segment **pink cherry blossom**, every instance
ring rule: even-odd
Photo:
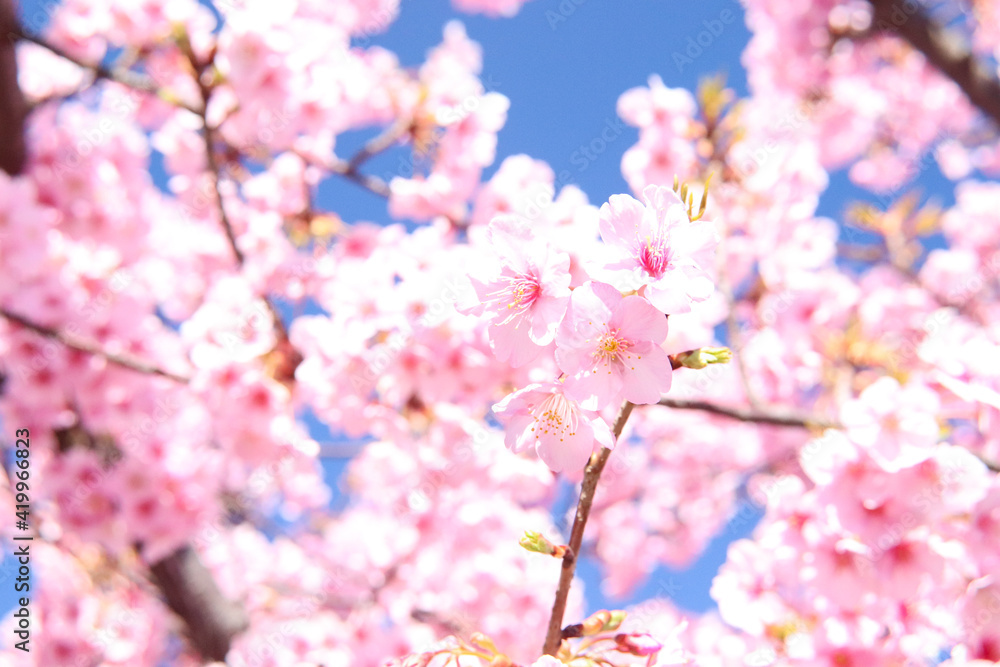
[[[613,437],[606,423],[594,413],[583,409],[565,394],[563,386],[559,383],[529,385],[509,395],[493,407],[493,411],[506,425],[505,443],[512,451],[519,452],[533,446],[539,457],[555,472],[575,472],[581,470],[592,454],[602,447],[614,447]]]
[[[566,385],[568,394],[578,399],[586,409],[599,409],[613,403],[619,398],[638,404],[656,403],[671,386],[671,365],[666,353],[659,345],[665,340],[668,328],[666,318],[644,298],[635,295],[624,297],[613,286],[592,281],[574,290],[567,311],[556,338],[556,360],[561,370],[567,374]]]
[[[643,191],[644,205],[628,195],[614,195],[601,208],[601,237],[614,251],[614,258],[604,267],[618,279],[638,281],[631,289],[645,285],[644,295],[662,312],[669,314],[690,312],[692,301],[704,301],[712,294],[714,287],[710,274],[717,238],[713,224],[706,221],[691,222],[685,204],[675,192],[667,187],[649,185]]]
[[[863,391],[856,400],[844,405],[841,415],[850,437],[859,444],[866,447],[883,468],[891,472],[918,463],[931,455],[933,445],[939,440],[939,426],[935,415],[940,403],[936,394],[925,386],[915,383],[902,386],[894,378],[884,377],[877,380]]]
[[[552,342],[569,300],[569,257],[535,236],[527,222],[514,216],[498,216],[490,225],[489,240],[502,263],[499,275],[488,280],[473,279],[473,284],[484,311],[490,320],[490,341],[497,359],[518,367],[536,358],[543,348]]]
[[[697,91],[666,87],[667,71],[638,88],[585,91],[597,109],[618,95],[617,112],[638,137],[599,124],[579,146],[602,157],[584,177],[502,132],[508,116],[531,123],[519,83],[454,20],[426,56],[376,45],[376,34],[409,35],[399,0],[222,0],[66,0],[19,13],[28,39],[16,40],[17,84],[29,103],[23,134],[27,161],[0,176],[0,407],[8,465],[0,471],[0,537],[14,547],[31,534],[30,654],[11,645],[24,616],[3,618],[0,665],[334,665],[436,667],[731,665],[932,665],[984,665],[1000,662],[1000,184],[995,112],[973,88],[996,83],[1000,3],[747,0],[704,17],[667,60],[686,75],[711,64],[744,19],[750,35],[743,59],[748,98],[709,78]],[[596,14],[580,1],[529,5],[523,0],[452,0],[456,11],[528,19],[561,40]],[[160,577],[191,557],[243,628],[202,646],[215,604],[172,605],[191,582]],[[719,610],[682,613],[668,599],[698,592],[659,568],[692,567],[715,539],[731,543],[709,592]],[[945,25],[978,61],[971,89],[911,34],[924,21]],[[562,627],[608,622],[600,634],[566,638],[553,656],[540,656],[558,588],[569,582]],[[526,530],[560,546],[581,537],[580,510],[592,501],[579,546],[568,561],[521,548]],[[711,173],[704,223],[669,186],[676,178],[691,185],[696,205]],[[943,210],[903,188],[928,171],[933,153],[947,180],[921,178]],[[877,195],[868,206],[850,206],[832,169]],[[735,363],[670,368],[727,344]],[[591,191],[617,166],[632,195]],[[587,608],[597,595],[605,607],[637,594],[643,598],[603,617]],[[499,36],[481,15],[470,24],[488,45]],[[627,22],[630,2],[610,8]],[[637,41],[647,25],[630,21]]]

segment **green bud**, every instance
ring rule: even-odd
[[[676,360],[684,367],[695,369],[701,369],[711,364],[722,363],[729,363],[732,359],[732,351],[727,347],[704,347],[675,355]]]
[[[525,536],[520,539],[519,545],[529,551],[562,558],[565,554],[568,547],[554,545],[540,533],[533,531],[525,531]]]

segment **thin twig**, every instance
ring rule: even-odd
[[[222,191],[220,185],[220,171],[213,146],[214,142],[214,131],[203,115],[204,125],[204,141],[206,149],[206,157],[220,216],[220,219],[230,246],[239,266],[243,266],[245,258],[238,246],[234,230],[225,208]],[[207,107],[208,101],[206,97],[205,103]]]
[[[597,454],[592,456],[586,468],[581,488],[581,492],[568,546],[570,546],[563,558],[560,578],[544,645],[543,653],[547,655],[556,655],[562,640],[562,624],[570,588],[575,573],[576,555],[580,553],[584,531],[591,510],[598,481],[611,453],[611,449],[605,447]],[[635,405],[627,401],[623,405],[613,427],[613,432],[616,440],[620,435]]]
[[[129,356],[107,351],[92,343],[78,339],[55,329],[35,323],[22,316],[0,308],[0,316],[23,327],[48,338],[55,340],[69,348],[105,359],[110,363],[142,373],[160,376],[182,383],[187,383],[189,378],[167,371],[152,364]]]
[[[828,429],[826,428],[840,429],[844,428],[841,423],[811,414],[798,412],[782,408],[769,408],[759,409],[724,406],[706,401],[669,398],[662,398],[657,404],[676,409],[689,410],[698,410],[744,422],[762,424],[807,428]],[[1000,464],[984,458],[975,452],[970,452],[980,459],[987,468],[994,472],[1000,472]]]
[[[816,415],[788,410],[783,408],[746,408],[726,406],[702,400],[694,400],[671,398],[662,398],[657,404],[675,409],[690,410],[699,410],[745,422],[807,428],[843,428],[839,423]]]
[[[357,172],[358,168],[372,158],[390,148],[406,135],[412,125],[408,120],[396,123],[379,135],[372,139],[348,161],[347,167],[350,172]]]
[[[390,189],[388,184],[380,178],[362,173],[353,169],[349,162],[338,159],[324,165],[331,173],[337,174],[357,184],[375,194],[384,198],[388,198],[390,194]]]
[[[239,247],[232,222],[227,212],[220,183],[221,177],[221,169],[215,151],[215,140],[216,128],[211,125],[207,118],[207,111],[214,86],[205,82],[205,75],[212,62],[200,62],[185,41],[182,46],[194,71],[202,101],[202,109],[197,112],[202,121],[206,160],[216,199],[221,223],[227,239],[239,267],[242,268],[245,262],[245,256]],[[272,318],[273,324],[280,340],[288,340],[287,330],[276,307],[270,298],[264,297],[265,301]]]
[[[215,141],[215,130],[207,119],[207,111],[214,87],[204,81],[204,74],[210,63],[199,62],[192,51],[188,49],[186,54],[195,74],[202,102],[202,108],[199,113],[203,126],[203,132],[206,160],[213,186],[221,222],[230,246],[239,266],[243,266],[245,259],[243,254],[238,245],[233,227],[227,213],[220,184],[220,168],[215,153],[214,145]]]
[[[117,68],[109,68],[99,63],[88,63],[72,55],[61,48],[50,43],[40,36],[34,35],[19,28],[12,31],[13,35],[22,40],[33,43],[46,49],[58,56],[73,63],[79,67],[91,71],[97,79],[103,79],[116,82],[129,88],[152,95],[169,102],[174,105],[200,115],[202,111],[174,98],[167,99],[161,94],[162,90],[158,84],[151,78],[129,69]]]

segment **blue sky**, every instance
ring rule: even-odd
[[[397,53],[404,65],[420,65],[429,49],[441,41],[443,25],[453,18],[463,21],[470,37],[482,45],[484,54],[483,80],[511,101],[506,127],[500,132],[496,164],[485,173],[488,178],[506,156],[523,153],[550,163],[556,175],[568,170],[570,177],[598,206],[613,194],[629,191],[619,169],[622,155],[637,139],[637,131],[626,126],[602,153],[582,166],[578,151],[617,119],[615,110],[618,97],[629,88],[646,84],[651,74],[659,74],[667,86],[694,89],[701,77],[722,72],[738,94],[747,95],[746,78],[739,57],[748,39],[740,5],[734,0],[703,0],[694,4],[662,0],[532,0],[512,19],[492,19],[455,13],[447,0],[403,0],[400,17],[386,33],[371,40]],[[696,565],[684,572],[658,571],[644,589],[627,601],[605,601],[599,594],[598,573],[592,562],[580,564],[592,607],[616,606],[670,590],[679,606],[699,612],[714,606],[708,595],[710,582],[725,556],[726,544],[749,533],[758,515],[753,511],[726,529]],[[349,183],[334,183],[322,189],[318,203],[340,213],[348,221],[363,219],[388,222],[384,201]],[[875,199],[849,184],[843,174],[833,174],[830,188],[821,201],[820,213],[838,219],[849,199]],[[952,203],[950,192],[933,165],[920,176],[919,184],[945,204]],[[50,2],[22,1],[22,14],[29,29],[41,30]],[[380,176],[396,168],[396,157],[386,156],[367,165],[366,171]],[[12,586],[3,580],[9,560],[0,567],[0,609],[9,607]],[[677,58],[701,38],[701,53],[689,61]],[[364,140],[365,136],[345,138],[338,146],[340,153]],[[332,462],[326,467],[332,483],[343,462]]]

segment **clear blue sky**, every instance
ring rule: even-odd
[[[400,17],[386,33],[371,40],[397,53],[403,65],[420,65],[428,49],[440,42],[444,23],[456,17],[464,22],[470,37],[482,45],[485,59],[482,78],[511,100],[507,123],[499,136],[497,161],[485,174],[488,178],[506,156],[523,153],[549,162],[556,174],[568,169],[573,180],[597,206],[613,194],[629,191],[619,169],[622,154],[636,141],[637,131],[627,127],[586,170],[571,161],[574,152],[600,134],[608,121],[615,121],[616,100],[625,89],[646,84],[650,74],[659,73],[666,85],[694,89],[701,77],[723,71],[738,94],[747,95],[746,80],[739,57],[748,39],[740,5],[734,0],[703,0],[694,4],[661,0],[532,0],[512,19],[492,19],[455,13],[447,0],[404,0]],[[698,612],[714,606],[708,595],[710,581],[724,559],[727,542],[749,534],[757,515],[737,521],[716,540],[699,562],[686,572],[659,571],[633,601],[667,590],[674,590],[676,604]],[[334,183],[321,189],[319,205],[338,211],[346,220],[365,219],[388,222],[384,201],[348,183]],[[838,219],[847,201],[853,198],[875,199],[848,184],[843,174],[834,174],[819,213]],[[678,66],[674,54],[683,52],[709,22],[718,21],[727,10],[736,16],[693,62]],[[583,562],[581,569],[592,607],[619,606],[630,601],[605,601],[599,594],[595,565]],[[53,3],[30,0],[21,4],[27,27],[36,30],[42,28],[45,8]],[[951,195],[933,166],[920,176],[925,192],[938,192],[941,203],[951,203]],[[381,176],[396,166],[395,156],[371,161],[366,170]],[[0,566],[0,609],[10,605],[10,586],[2,581],[4,568]],[[347,137],[338,144],[338,152],[346,156],[348,147],[361,144],[363,137]],[[343,464],[335,462],[326,466],[332,487]]]

